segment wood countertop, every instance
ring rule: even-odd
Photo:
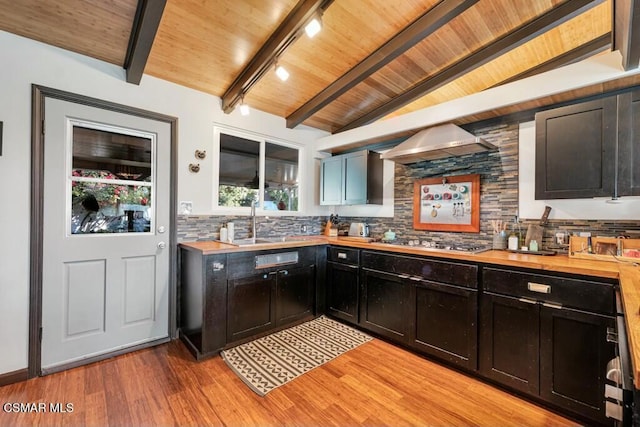
[[[531,255],[492,250],[476,254],[461,253],[420,247],[403,246],[374,242],[359,241],[337,237],[313,236],[292,236],[295,240],[273,243],[263,243],[240,247],[215,241],[206,241],[182,243],[179,245],[188,250],[200,251],[203,255],[297,247],[330,244],[355,248],[379,250],[397,253],[427,256],[452,260],[457,260],[516,267],[528,268],[551,272],[559,272],[619,280],[624,309],[629,348],[633,367],[635,388],[640,390],[640,268],[638,264],[626,262],[622,263],[605,261],[570,258],[566,255],[545,256]]]

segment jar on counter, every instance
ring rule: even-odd
[[[508,240],[508,249],[511,250],[518,250],[519,246],[519,236],[514,232],[512,232],[509,237]]]

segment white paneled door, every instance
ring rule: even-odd
[[[170,145],[171,131],[168,123],[50,98],[46,98],[45,108],[45,155],[44,159],[42,321],[41,365],[43,373],[116,351],[168,337],[169,293],[169,245]]]

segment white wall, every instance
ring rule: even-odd
[[[524,219],[541,218],[546,206],[552,206],[549,219],[561,219],[622,220],[640,220],[640,197],[622,197],[615,203],[611,203],[610,198],[546,200],[535,200],[535,122],[520,123],[519,139],[519,216]]]
[[[201,171],[197,174],[188,173],[188,164],[195,161],[194,152],[197,148],[211,153],[214,122],[220,123],[288,141],[310,145],[302,169],[308,171],[308,188],[301,188],[309,214],[321,212],[313,203],[316,186],[312,177],[317,166],[313,158],[315,140],[326,133],[310,129],[287,130],[284,119],[254,110],[247,118],[236,112],[227,116],[221,111],[219,98],[144,75],[139,86],[126,84],[124,71],[119,67],[0,31],[0,55],[2,62],[0,69],[0,121],[4,122],[3,152],[0,161],[0,296],[0,374],[27,368],[28,340],[29,245],[30,230],[29,226],[31,115],[31,84],[37,84],[178,117],[178,200],[189,200],[193,202],[194,213],[210,213],[213,193],[212,182],[217,167],[211,155],[201,162]]]

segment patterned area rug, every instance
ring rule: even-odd
[[[372,337],[345,325],[322,316],[311,321],[275,333],[221,352],[221,356],[228,366],[254,391],[262,397],[270,391],[356,347],[372,339]]]

